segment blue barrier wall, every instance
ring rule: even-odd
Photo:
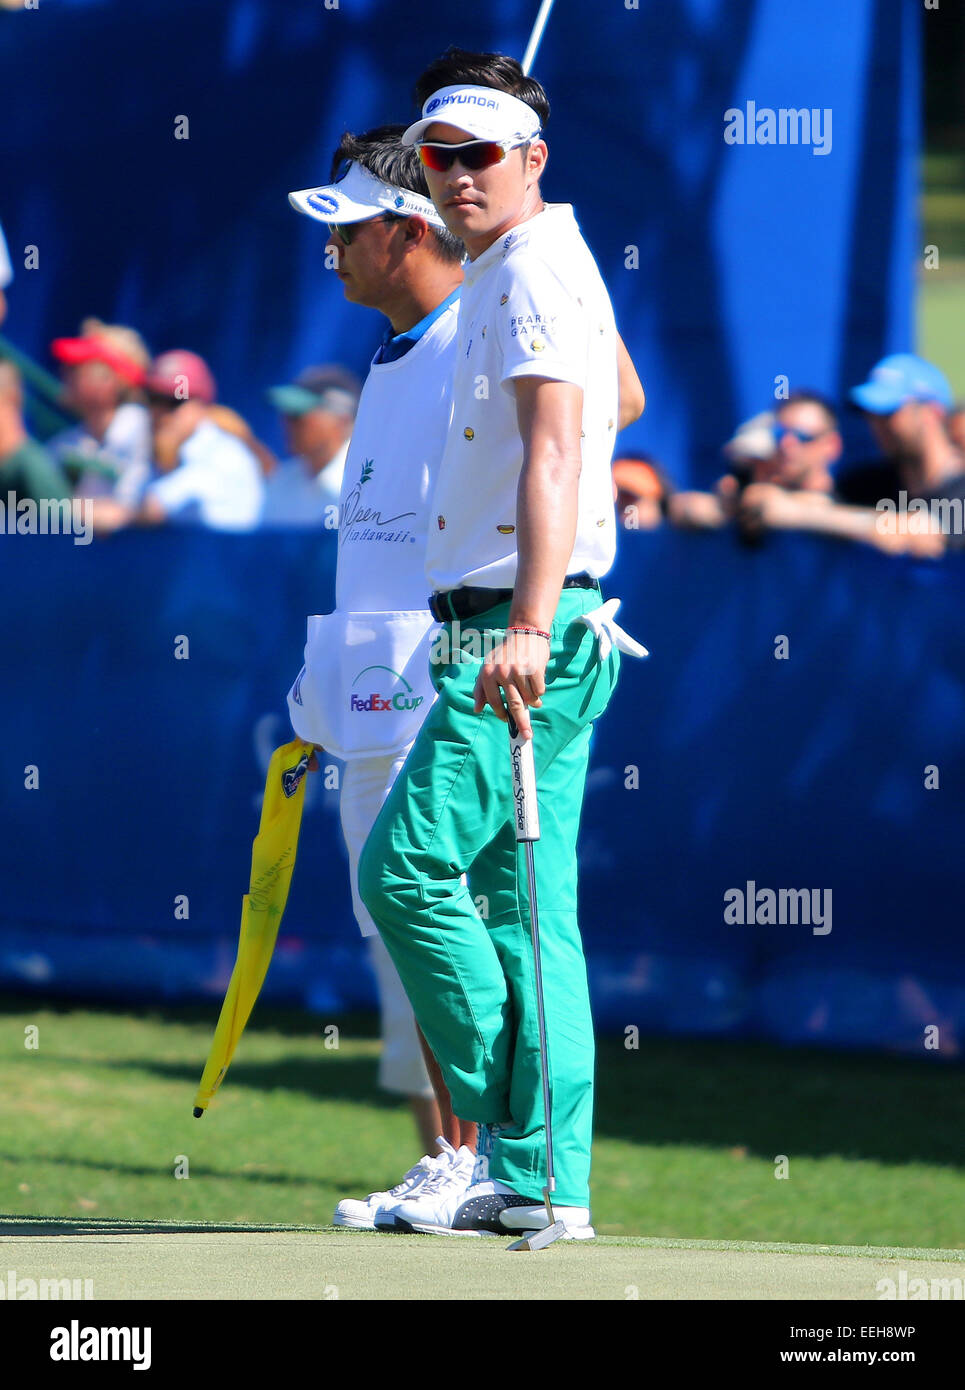
[[[553,102],[545,196],[572,203],[610,287],[621,328],[648,391],[649,410],[621,444],[656,451],[681,483],[717,476],[720,445],[741,419],[769,405],[778,375],[839,397],[883,354],[912,347],[913,270],[921,251],[916,219],[921,0],[640,0],[636,9],[619,0],[557,0],[535,68]],[[0,14],[0,87],[6,103],[0,212],[17,263],[27,245],[39,248],[39,268],[17,271],[6,332],[41,361],[49,343],[90,313],[138,325],[155,351],[186,345],[209,357],[225,398],[280,444],[263,392],[310,361],[341,359],[362,370],[379,338],[381,319],[348,304],[322,258],[324,231],[288,209],[286,191],[324,181],[340,132],[410,117],[412,81],[449,42],[522,54],[538,0],[455,6],[448,0],[342,0],[340,6],[271,0],[45,0],[35,11]],[[724,143],[725,111],[803,109],[831,112],[830,147]],[[866,454],[868,441],[848,418],[849,443]],[[189,140],[174,139],[176,116],[189,117]]]
[[[607,592],[623,596],[622,620],[653,650],[649,662],[624,661],[618,693],[596,732],[581,844],[581,910],[597,1018],[603,1028],[764,1035],[789,1040],[921,1050],[924,1028],[937,1023],[943,1052],[956,1055],[965,1025],[965,960],[960,942],[965,873],[965,637],[961,624],[965,568],[957,556],[933,567],[813,539],[784,536],[748,551],[729,535],[687,536],[666,532],[625,536]],[[230,972],[267,757],[289,734],[283,697],[301,662],[305,614],[331,606],[334,535],[127,534],[85,548],[64,537],[5,537],[0,545],[0,718],[0,987],[132,998],[220,997]],[[305,1003],[323,1013],[374,1001],[374,992],[351,912],[335,791],[310,778],[298,865],[266,996]],[[831,931],[820,936],[810,926],[725,923],[725,894],[752,879],[759,888],[831,890]],[[190,918],[174,920],[174,899],[188,895]],[[188,660],[174,659],[177,638],[189,638]],[[925,789],[925,768],[938,767],[938,789]],[[25,788],[27,766],[38,767],[39,787]],[[787,659],[774,658],[778,638],[787,638]]]

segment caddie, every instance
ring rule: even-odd
[[[473,1186],[467,1191],[425,1189],[383,1205],[375,1224],[442,1234],[514,1234],[544,1226],[545,1139],[525,869],[513,830],[506,708],[534,747],[542,837],[535,847],[557,1179],[554,1207],[570,1238],[591,1238],[589,1191],[594,1049],[585,966],[576,913],[576,843],[593,721],[605,710],[617,680],[620,650],[645,654],[613,621],[616,600],[603,605],[600,582],[615,558],[616,530],[609,465],[618,421],[618,343],[610,297],[568,204],[543,204],[539,188],[548,153],[541,131],[550,111],[544,90],[509,57],[451,49],[422,74],[415,90],[423,115],[405,131],[402,142],[419,150],[433,204],[468,252],[460,313],[451,421],[432,496],[425,568],[433,615],[445,625],[429,666],[437,698],[372,829],[359,863],[359,891],[397,968],[448,1086],[456,1114],[481,1124]]]
[[[451,385],[463,249],[431,204],[416,151],[399,143],[403,126],[384,126],[359,135],[345,133],[333,158],[330,184],[290,193],[292,207],[328,226],[327,252],[349,301],[379,309],[390,320],[362,390],[345,464],[340,495],[335,612],[309,617],[305,664],[287,696],[292,726],[298,736],[345,760],[339,813],[348,852],[355,914],[368,946],[379,989],[382,1021],[381,1086],[409,1098],[424,1147],[428,1151],[393,1189],[339,1202],[333,1219],[337,1225],[371,1229],[376,1208],[432,1178],[435,1186],[468,1187],[474,1165],[475,1125],[457,1120],[432,1055],[423,1055],[410,1006],[393,965],[357,892],[357,858],[379,809],[436,694],[428,676],[428,649],[437,624],[425,607],[424,564],[430,486],[442,454],[451,407]]]

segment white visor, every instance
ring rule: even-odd
[[[437,90],[422,107],[422,118],[408,127],[401,138],[404,145],[414,144],[423,138],[425,130],[436,121],[453,125],[475,138],[489,140],[523,142],[536,139],[540,132],[539,117],[530,106],[507,93],[484,86],[451,86]]]
[[[418,193],[381,181],[354,160],[341,180],[330,184],[288,193],[289,202],[297,211],[325,223],[351,223],[369,219],[381,213],[390,212],[400,216],[419,215],[436,228],[445,229],[445,224],[429,199]]]

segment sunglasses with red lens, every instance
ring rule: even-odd
[[[505,159],[507,151],[527,142],[491,141],[478,139],[456,144],[424,142],[417,145],[420,159],[424,166],[436,172],[447,172],[457,159],[469,171],[478,171],[491,167]]]

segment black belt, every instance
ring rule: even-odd
[[[514,592],[512,588],[497,589],[475,586],[462,586],[448,591],[438,591],[429,596],[428,605],[433,616],[442,623],[455,620],[465,621],[501,604],[512,601]],[[585,572],[566,576],[562,584],[563,589],[581,588],[590,589],[599,587],[599,581]]]

